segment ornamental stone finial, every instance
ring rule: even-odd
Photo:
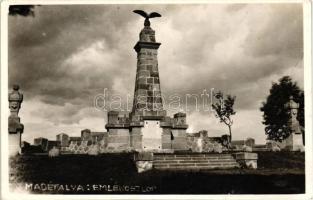
[[[288,123],[291,129],[291,131],[297,134],[299,134],[301,133],[300,126],[298,119],[297,119],[299,107],[300,107],[300,104],[294,101],[294,97],[290,95],[289,100],[285,105],[285,108],[288,109],[288,113],[290,117],[289,122],[290,123]]]
[[[17,117],[18,115],[18,113],[21,107],[21,104],[23,100],[23,94],[19,92],[19,86],[17,85],[13,85],[13,91],[9,93],[8,98],[9,96],[9,105],[10,113],[10,117]]]
[[[10,111],[10,115],[8,118],[8,123],[9,143],[9,154],[10,156],[14,156],[20,153],[21,153],[21,136],[23,132],[24,128],[24,125],[20,122],[20,118],[18,115],[18,113],[21,107],[21,104],[23,100],[23,94],[19,92],[19,86],[17,85],[13,85],[13,91],[11,91],[8,95],[9,107]]]

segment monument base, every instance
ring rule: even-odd
[[[18,133],[14,134],[9,134],[9,155],[10,157],[15,156],[21,153],[21,146],[20,148],[21,142],[21,133]]]

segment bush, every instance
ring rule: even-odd
[[[88,152],[86,153],[89,155],[97,155],[101,152],[100,151],[99,145],[91,145]]]
[[[280,147],[278,146],[273,146],[271,150],[275,152],[277,152],[281,151]]]
[[[224,152],[223,151],[223,147],[220,145],[214,145],[213,148],[213,152],[220,153]]]
[[[137,172],[140,173],[151,170],[153,167],[153,161],[138,161],[136,162]]]
[[[50,150],[49,151],[48,153],[49,157],[56,157],[60,155],[60,150],[58,148],[54,147]]]
[[[248,152],[252,152],[252,147],[244,145],[243,147],[243,151]]]

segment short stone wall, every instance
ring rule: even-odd
[[[75,154],[85,154],[96,155],[100,153],[105,153],[124,152],[132,152],[135,150],[134,149],[128,146],[116,146],[116,142],[114,146],[111,146],[106,140],[108,139],[104,139],[100,141],[95,143],[96,144],[89,144],[88,146],[88,141],[82,141],[79,143],[75,142],[71,142],[69,146],[61,149],[64,152],[69,152]]]
[[[125,150],[130,148],[130,137],[129,130],[127,129],[110,129],[108,136],[107,146],[108,150]]]
[[[170,142],[172,143],[171,145],[172,147],[170,148],[177,150],[187,150],[188,148],[187,141],[187,137],[186,130],[184,129],[172,129],[171,132],[172,130],[173,140]]]
[[[9,134],[9,156],[15,156],[21,152],[20,143],[21,134],[19,133],[15,134]]]

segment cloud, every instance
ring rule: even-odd
[[[21,121],[24,125],[24,134],[22,135],[22,139],[29,142],[33,142],[34,138],[39,137],[45,137],[51,140],[55,140],[57,134],[62,133],[66,133],[72,136],[80,136],[80,131],[87,128],[93,131],[104,131],[104,123],[107,119],[106,117],[106,113],[93,107],[78,107],[74,105],[70,104],[66,104],[62,106],[56,105],[47,104],[38,99],[33,99],[31,100],[27,100],[23,102],[22,107],[20,111]]]
[[[187,94],[200,95],[204,88],[208,91],[212,88],[237,96],[235,106],[238,115],[243,118],[237,123],[246,124],[255,122],[259,124],[262,115],[259,111],[260,104],[266,98],[272,82],[285,75],[290,75],[303,89],[303,60],[302,13],[301,4],[206,4],[200,5],[44,5],[34,8],[35,17],[9,16],[9,85],[20,84],[27,103],[22,107],[40,105],[41,111],[33,110],[23,114],[32,128],[29,132],[35,132],[36,123],[50,123],[51,129],[61,130],[61,127],[77,127],[85,120],[92,118],[102,122],[101,126],[104,130],[103,115],[93,110],[94,98],[106,88],[112,95],[117,94],[123,97],[123,105],[126,101],[126,97],[133,95],[136,72],[136,54],[133,48],[139,37],[139,33],[143,26],[143,18],[133,13],[132,10],[137,9],[160,12],[163,17],[151,19],[152,28],[156,31],[156,40],[161,43],[158,54],[161,88],[164,95],[176,94],[183,97]],[[192,130],[209,129],[216,133],[223,129],[218,125],[211,124],[212,118],[203,117],[204,113],[200,110],[199,114],[189,111]],[[262,125],[257,125],[258,138],[263,129]],[[249,135],[252,126],[243,132]],[[196,106],[191,101],[191,107]],[[32,120],[31,116],[38,120]]]
[[[111,53],[108,55],[98,55],[99,57],[103,56],[102,63],[98,63],[94,67],[104,71],[107,64],[114,65],[115,63],[104,59],[113,56],[114,48],[117,48],[118,44],[117,38],[123,34],[119,28],[119,26],[126,28],[124,24],[128,23],[122,18],[131,19],[133,17],[125,17],[126,12],[118,12],[119,15],[125,15],[119,19],[117,15],[118,6],[109,7],[105,6],[42,6],[35,9],[36,17],[32,18],[10,17],[9,28],[10,35],[9,42],[9,75],[10,85],[16,82],[22,85],[26,96],[33,97],[37,95],[42,95],[50,97],[54,97],[58,89],[60,89],[60,94],[66,101],[70,97],[75,98],[85,92],[79,91],[76,85],[87,78],[85,73],[78,74],[71,76],[78,69],[67,68],[71,59],[79,60],[78,56],[95,56],[92,51],[93,45],[98,44],[103,41]],[[99,74],[98,71],[91,71],[89,75],[94,75],[95,80],[92,83],[97,81],[98,85],[102,83],[98,80],[107,81],[106,73]],[[95,64],[90,62],[93,57],[89,57],[84,60],[85,61],[76,65],[77,68],[82,68],[84,64],[88,65]],[[122,50],[120,54],[114,56],[126,57]],[[58,101],[50,102],[62,104],[62,97]],[[103,86],[110,85],[110,81],[104,82]],[[69,87],[66,91],[62,92],[62,87]],[[104,53],[99,49],[95,49],[94,53],[98,51]],[[118,70],[120,66],[113,66]],[[85,95],[89,95],[88,90]],[[99,78],[102,74],[103,78]]]
[[[258,57],[264,57],[270,55],[276,55],[280,57],[291,57],[295,59],[301,59],[303,55],[303,27],[302,22],[303,18],[302,11],[302,6],[295,4],[290,5],[273,5],[269,8],[267,12],[263,10],[264,17],[262,21],[258,21],[258,25],[251,29],[251,33],[246,39],[246,44],[245,48],[247,54],[251,54]],[[256,22],[250,22],[251,25]]]

